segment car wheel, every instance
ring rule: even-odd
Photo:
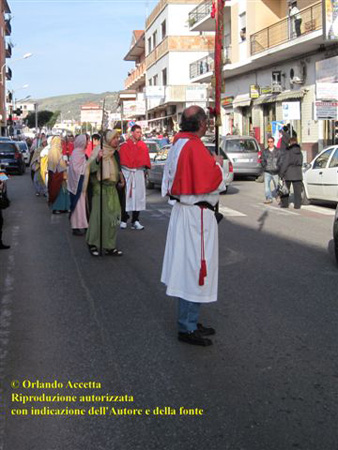
[[[153,183],[149,180],[149,176],[147,173],[145,178],[146,182],[146,188],[149,189],[154,189],[154,183]]]
[[[311,204],[311,200],[307,197],[306,192],[304,186],[302,188],[302,204],[305,205],[309,205]]]

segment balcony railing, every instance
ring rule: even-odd
[[[146,69],[146,64],[144,60],[138,67],[134,69],[125,81],[125,88],[127,89],[130,87],[144,75],[145,75]]]
[[[190,79],[193,79],[205,74],[214,70],[214,54],[212,53],[190,64]],[[227,46],[224,50],[224,54],[223,59],[224,64],[231,64],[231,46]]]
[[[295,21],[296,17],[291,16],[284,19],[250,36],[251,44],[251,54],[252,56],[284,43],[291,41],[299,37],[313,32],[322,28],[322,2],[318,2],[310,7],[301,10],[299,14],[302,20],[299,28]]]
[[[6,36],[10,36],[12,31],[11,25],[10,23],[10,19],[6,19],[8,20],[5,20],[5,34]]]
[[[212,9],[212,0],[206,0],[202,2],[189,13],[188,23],[189,21],[189,27],[193,27],[193,25],[208,16],[210,16]]]
[[[12,70],[8,67],[7,66],[6,74],[6,78],[9,82],[12,78]]]
[[[148,68],[151,66],[166,53],[168,52],[169,46],[169,41],[168,37],[166,37],[146,58],[146,68]]]

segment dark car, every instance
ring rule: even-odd
[[[333,234],[335,249],[335,255],[337,263],[338,265],[338,205],[337,205],[334,222],[333,230]]]
[[[17,143],[13,141],[0,141],[0,167],[8,173],[16,173],[21,175],[25,172],[26,166],[23,156]]]

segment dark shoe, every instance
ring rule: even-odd
[[[216,332],[214,328],[210,327],[204,327],[202,324],[198,323],[197,325],[197,329],[202,336],[206,336],[215,335]]]
[[[61,211],[59,210],[54,210],[52,213],[56,215],[62,214],[61,213]]]
[[[100,254],[96,246],[89,246],[89,250],[91,254],[91,255],[96,257],[100,255]]]
[[[178,335],[178,340],[184,342],[191,344],[191,345],[208,346],[212,345],[212,341],[208,338],[204,338],[198,330],[188,333],[183,333],[179,332]]]
[[[118,257],[123,256],[123,252],[122,251],[115,248],[115,249],[106,250],[105,253],[105,255],[110,256],[116,256]]]
[[[0,245],[0,250],[10,249],[9,248],[11,247],[8,245],[6,245],[1,242]]]
[[[79,229],[73,229],[73,235],[78,236],[83,236],[85,234],[84,231],[83,231]]]

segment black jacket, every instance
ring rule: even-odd
[[[287,181],[298,181],[302,180],[302,174],[303,156],[301,152],[301,147],[297,144],[293,144],[287,148],[280,161],[280,169],[279,174],[281,178]]]
[[[262,157],[262,166],[264,170],[264,172],[267,172],[271,174],[277,174],[279,170],[278,165],[279,150],[275,147],[274,148],[271,152],[267,147],[263,152]]]

